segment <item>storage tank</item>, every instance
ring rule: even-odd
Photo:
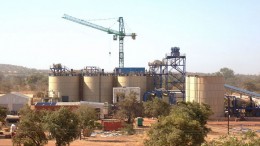
[[[100,90],[101,94],[101,102],[103,103],[105,102],[112,103],[113,97],[113,76],[101,76],[101,92]]]
[[[99,102],[101,100],[100,93],[100,76],[96,75],[98,76],[84,76],[83,91],[83,100],[86,101],[95,102]]]
[[[215,118],[224,116],[224,96],[225,92],[224,87],[224,78],[220,76],[189,76],[191,77],[186,77],[186,101],[194,101],[200,103],[205,103],[209,105],[214,113],[214,115],[210,118]]]
[[[155,86],[154,88],[154,80],[153,76],[147,75],[146,78],[146,91],[149,91],[154,90]]]
[[[135,75],[131,76],[118,76],[117,79],[117,87],[140,87],[140,92],[141,98],[147,90],[147,77],[145,76],[138,76]]]
[[[65,97],[71,102],[72,101],[79,101],[79,77],[77,76],[49,76],[49,89],[50,93],[56,93],[52,95],[58,97],[61,99]]]
[[[96,75],[94,76],[84,76],[83,91],[83,99],[84,101],[97,102],[105,102],[112,103],[113,93],[113,76],[100,75]]]

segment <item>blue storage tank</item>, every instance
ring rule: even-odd
[[[127,67],[125,68],[115,68],[115,73],[118,74],[122,74],[137,73],[145,73],[145,68],[143,67]]]

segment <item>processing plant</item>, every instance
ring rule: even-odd
[[[119,17],[119,31],[94,24],[88,21],[76,18],[65,14],[63,18],[70,21],[112,34],[115,41],[119,37],[119,67],[116,67],[113,72],[106,72],[98,67],[92,66],[87,66],[80,70],[73,70],[59,64],[53,64],[50,68],[51,72],[49,76],[49,100],[53,101],[70,102],[84,102],[107,103],[111,104],[119,101],[123,97],[130,93],[128,92],[133,91],[138,94],[138,101],[147,101],[153,98],[158,97],[171,104],[175,104],[179,101],[186,101],[204,103],[210,105],[214,113],[215,113],[213,117],[223,117],[225,107],[224,103],[225,95],[225,89],[231,89],[229,86],[224,84],[224,78],[221,76],[201,76],[195,75],[191,76],[186,74],[186,55],[180,53],[180,47],[172,47],[170,52],[161,60],[156,60],[148,63],[149,69],[145,69],[144,67],[133,67],[135,68],[124,67],[124,37],[129,36],[135,39],[137,34],[133,33],[125,33],[123,17]]]
[[[149,68],[147,71],[144,67],[128,68],[115,68],[113,72],[106,72],[101,68],[93,66],[88,66],[80,70],[69,69],[61,64],[54,64],[50,67],[49,82],[49,97],[51,101],[72,102],[79,102],[83,101],[90,102],[109,103],[118,102],[118,97],[116,91],[125,92],[135,89],[134,91],[138,93],[138,101],[146,101],[156,97],[160,98],[171,104],[175,104],[179,101],[193,101],[201,103],[206,103],[210,105],[215,113],[216,116],[224,116],[224,81],[223,77],[206,76],[202,77],[195,76],[191,77],[186,75],[186,56],[180,53],[180,48],[176,47],[172,47],[170,52],[161,60],[157,60],[148,63]]]

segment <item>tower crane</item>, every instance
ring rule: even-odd
[[[109,34],[114,34],[113,36],[113,40],[117,40],[117,36],[119,39],[119,68],[124,68],[124,37],[127,36],[131,36],[134,41],[136,37],[136,34],[134,33],[125,33],[125,29],[124,24],[123,17],[119,17],[118,21],[119,23],[119,31],[108,28],[94,24],[85,20],[80,19],[70,16],[66,14],[61,18],[63,18],[67,20],[87,26],[106,32]]]

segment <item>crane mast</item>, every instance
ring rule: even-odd
[[[133,40],[134,39],[136,38],[136,34],[134,33],[127,34],[125,33],[125,29],[124,24],[123,17],[119,17],[118,21],[119,23],[119,31],[108,28],[94,24],[85,20],[80,19],[70,16],[66,14],[61,18],[63,18],[67,20],[87,26],[106,32],[109,34],[114,34],[113,39],[116,40],[117,40],[117,37],[119,37],[119,68],[123,68],[124,66],[124,37],[127,36],[131,36]]]

